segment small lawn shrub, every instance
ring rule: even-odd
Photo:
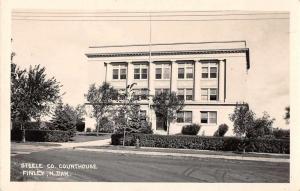
[[[91,132],[91,128],[88,127],[86,130],[86,132]]]
[[[200,130],[201,126],[197,124],[192,124],[190,125],[186,125],[182,127],[182,134],[185,135],[197,135]]]
[[[140,134],[126,134],[126,140],[125,145],[134,146],[136,139],[140,139],[140,146],[149,147],[174,148],[194,149],[203,150],[231,151],[242,151],[245,149],[246,152],[254,152],[277,153],[289,153],[290,151],[289,147],[290,143],[289,140],[277,139],[266,139],[262,138],[256,139],[244,139],[237,137],[210,137],[206,136],[176,135],[162,135]],[[123,145],[123,134],[113,134],[111,137],[112,145]]]
[[[76,130],[79,132],[83,132],[85,128],[85,122],[77,122],[76,125]]]
[[[214,134],[215,137],[224,137],[224,136],[228,130],[228,126],[226,124],[223,124],[219,125],[219,126],[217,130]]]

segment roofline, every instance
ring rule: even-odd
[[[244,43],[245,48],[247,44],[246,41],[247,40],[240,40],[238,41],[215,41],[197,42],[187,42],[169,43],[157,43],[151,44],[151,46],[155,46],[168,45],[180,45],[197,44],[204,44],[221,43],[236,43],[241,42],[239,43]],[[130,44],[128,45],[114,45],[96,46],[89,46],[89,48],[108,48],[125,47],[132,47],[145,46],[149,46],[149,44]]]
[[[239,48],[237,49],[217,49],[197,50],[191,50],[171,51],[155,51],[151,52],[152,57],[153,56],[157,56],[174,55],[185,55],[204,54],[219,54],[238,53],[245,53],[246,55],[247,69],[250,69],[250,65],[249,48]],[[150,52],[148,51],[145,51],[141,52],[124,52],[104,53],[88,53],[84,54],[89,58],[106,57],[125,57],[144,56],[149,56]]]

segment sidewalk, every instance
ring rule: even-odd
[[[122,148],[114,146],[100,147],[102,146],[94,146],[88,145],[90,146],[76,148],[76,150],[99,152],[115,153],[122,154],[148,155],[151,156],[166,156],[181,157],[204,158],[222,159],[235,160],[255,161],[270,162],[279,162],[286,163],[290,162],[289,155],[286,154],[256,153],[237,154],[230,152],[208,151],[203,151],[184,149],[177,149],[155,148],[144,148],[136,149],[133,147],[128,147]]]
[[[110,138],[108,139],[99,140],[95,141],[81,142],[74,143],[70,142],[63,143],[59,143],[61,146],[58,148],[71,148],[75,147],[90,146],[101,146],[110,145],[111,140]]]

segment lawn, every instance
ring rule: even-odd
[[[80,142],[84,142],[93,141],[106,139],[110,139],[111,135],[112,134],[99,134],[99,136],[97,136],[94,134],[78,134],[74,137],[73,137],[71,141],[68,142],[75,142],[73,143]]]

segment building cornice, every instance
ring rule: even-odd
[[[211,54],[224,54],[241,53],[245,53],[247,58],[247,69],[251,68],[250,67],[249,56],[249,49],[247,48],[239,48],[235,49],[216,49],[196,50],[187,50],[167,51],[153,51],[151,52],[151,56],[161,56],[180,55],[192,55]],[[122,57],[131,57],[146,56],[150,56],[150,52],[148,51],[142,51],[140,52],[122,52],[102,53],[86,53],[85,55],[89,58],[103,58]]]

